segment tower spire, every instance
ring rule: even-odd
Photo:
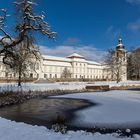
[[[116,59],[116,64],[114,64],[118,67],[116,68],[117,74],[116,76],[117,82],[122,81],[128,80],[127,79],[127,59],[126,50],[124,48],[123,42],[121,37],[119,37],[118,40],[118,44],[117,44],[115,53]]]
[[[118,43],[121,44],[122,44],[122,39],[120,35],[119,38]]]
[[[120,36],[119,35],[118,44],[116,48],[117,49],[124,49],[123,40],[122,42],[122,37]]]

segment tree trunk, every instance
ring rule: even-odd
[[[117,79],[117,83],[119,83],[120,82],[118,78]]]
[[[117,81],[115,82],[119,83],[120,81],[120,71],[118,69],[117,76]]]
[[[18,83],[19,88],[21,85],[21,69],[19,69],[19,72]]]

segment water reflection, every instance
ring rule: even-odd
[[[60,118],[64,118],[66,122],[65,122],[66,124],[74,119],[77,116],[73,113],[76,111],[80,109],[82,109],[95,105],[95,104],[90,102],[87,100],[80,99],[60,98],[40,98],[38,99],[33,99],[25,102],[25,103],[18,105],[14,105],[9,107],[5,107],[0,109],[0,116],[8,119],[26,123],[30,124],[43,125],[49,127],[55,122],[59,115]]]

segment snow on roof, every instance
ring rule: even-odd
[[[102,65],[100,63],[93,61],[87,61],[88,64],[95,65]]]
[[[43,58],[49,60],[64,61],[69,62],[71,61],[69,58],[59,57],[54,56],[42,55]]]
[[[84,58],[85,57],[76,53],[74,53],[68,56],[67,57],[67,58],[76,57],[80,58]]]
[[[84,58],[84,57],[76,53],[72,53],[74,54],[68,56],[67,58],[63,57],[59,57],[46,55],[42,55],[43,59],[48,60],[55,61],[55,63],[60,61],[61,62],[62,62],[61,64],[59,62],[59,64],[55,64],[57,65],[62,65],[62,64],[63,63],[63,64],[68,66],[69,65],[64,62],[72,62],[72,58],[71,60],[72,57],[80,58]],[[77,61],[81,62],[85,62],[89,64],[90,65],[96,65],[100,66],[102,64],[94,61],[87,61],[84,59],[80,59]],[[52,63],[53,64],[54,66],[54,63]]]
[[[124,46],[122,45],[124,44],[120,43],[116,46]]]
[[[44,61],[43,64],[49,66],[60,66],[67,67],[71,67],[71,63],[67,62],[61,62],[55,61],[55,63],[52,61]]]

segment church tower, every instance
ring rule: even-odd
[[[126,81],[127,79],[127,54],[124,46],[122,40],[121,36],[118,41],[118,45],[116,47],[115,56],[117,59],[116,58],[117,62],[117,66],[118,64],[117,68],[118,66],[118,75],[117,75],[120,81]]]

